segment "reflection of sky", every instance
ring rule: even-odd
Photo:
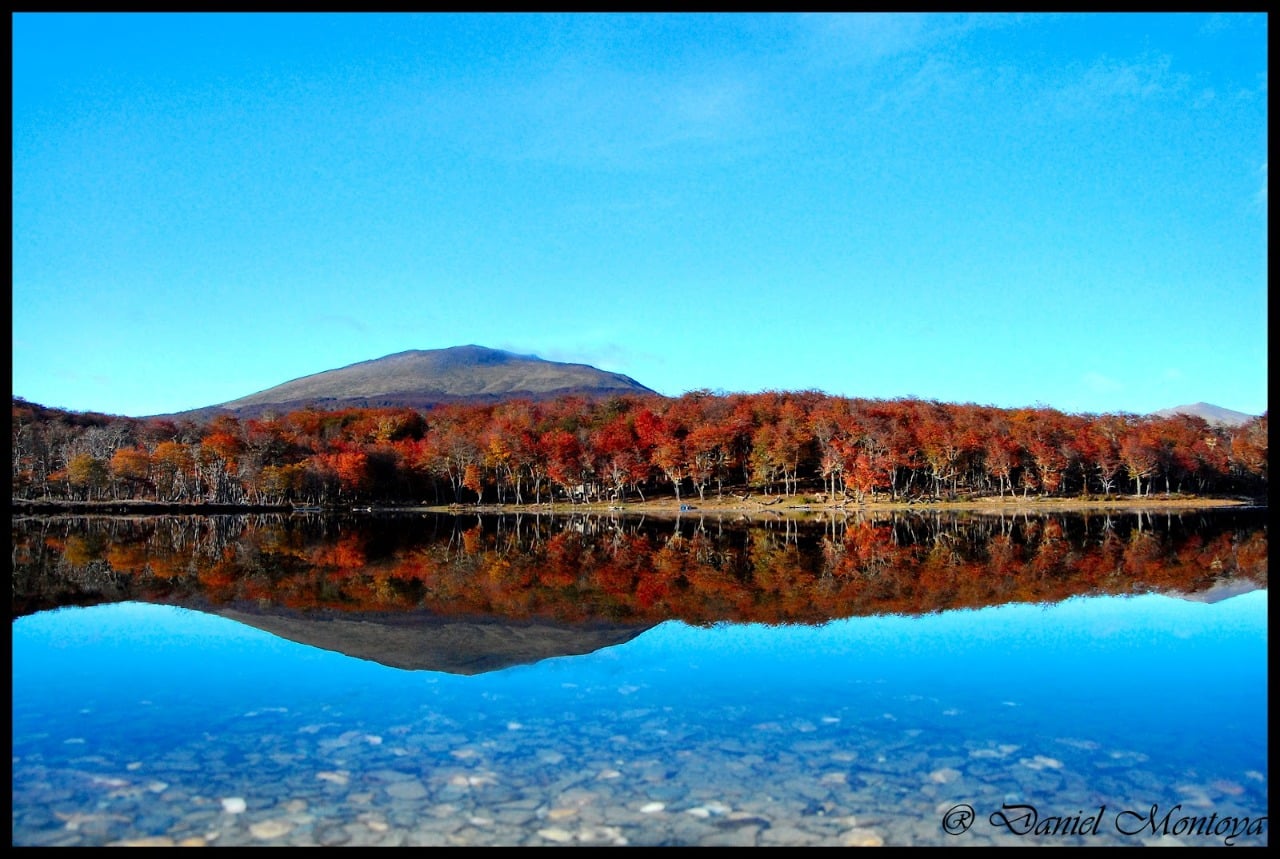
[[[928,694],[946,705],[986,712],[1010,704],[1061,722],[1054,730],[1066,731],[1071,721],[1128,720],[1131,726],[1157,718],[1199,727],[1214,726],[1264,737],[1266,690],[1266,593],[1263,589],[1211,605],[1159,596],[1080,598],[1051,606],[1017,605],[920,617],[855,618],[817,627],[722,626],[705,631],[667,623],[634,642],[627,662],[671,669],[670,692],[678,698],[679,688],[736,687],[742,698],[856,694],[866,683],[901,695]]]
[[[62,609],[17,619],[12,626],[15,735],[66,718],[69,732],[88,714],[147,712],[147,731],[160,733],[165,722],[175,731],[265,708],[341,707],[385,719],[431,707],[457,715],[491,711],[495,718],[631,705],[674,707],[692,721],[728,708],[747,712],[746,719],[817,718],[832,711],[881,718],[888,700],[927,696],[935,713],[950,710],[1006,725],[1010,732],[1043,732],[1046,736],[1111,734],[1112,743],[1141,738],[1202,753],[1206,743],[1236,743],[1213,751],[1252,767],[1265,760],[1267,591],[1260,590],[1211,605],[1157,596],[1082,598],[1051,606],[1017,605],[920,617],[854,618],[817,626],[718,625],[704,629],[668,622],[619,647],[473,677],[398,670],[293,643],[223,618],[186,610],[137,604]]]

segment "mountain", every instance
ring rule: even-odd
[[[222,404],[183,413],[183,417],[206,416],[225,410],[249,417],[268,411],[286,412],[310,405],[326,408],[404,406],[423,409],[450,402],[491,402],[520,398],[536,400],[575,394],[592,397],[625,394],[655,395],[654,391],[624,375],[607,372],[586,364],[564,363],[473,345],[433,350],[411,350],[310,375]]]
[[[1254,592],[1260,588],[1259,584],[1247,579],[1227,580],[1214,583],[1203,591],[1191,593],[1178,591],[1168,591],[1165,595],[1190,601],[1213,604],[1247,593]]]
[[[1177,406],[1157,411],[1152,414],[1161,417],[1170,417],[1176,414],[1182,414],[1200,417],[1212,425],[1231,427],[1243,425],[1254,419],[1255,416],[1235,411],[1203,402],[1199,402],[1194,404]]]

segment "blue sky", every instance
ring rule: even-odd
[[[1144,412],[1201,400],[1256,415],[1267,409],[1267,16],[1259,14],[873,15],[161,14],[14,14],[13,19],[13,394],[53,407],[141,416],[222,403],[301,376],[410,349],[476,344],[622,372],[662,393],[817,389],[845,397],[920,398],[1011,407],[1042,404],[1072,413]]]

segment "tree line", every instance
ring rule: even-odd
[[[829,504],[1006,496],[1091,497],[1161,493],[1260,495],[1267,491],[1267,415],[1237,427],[1216,426],[1191,415],[1071,414],[1044,407],[1010,409],[916,399],[880,400],[839,397],[811,391],[728,394],[694,391],[675,398],[627,395],[601,399],[572,396],[543,402],[516,401],[479,405],[453,404],[426,410],[403,408],[302,409],[254,418],[223,414],[205,421],[131,418],[50,408],[13,399],[12,491],[14,500],[119,501],[269,505],[621,502],[663,495],[681,500],[733,493],[742,497],[812,495]]]

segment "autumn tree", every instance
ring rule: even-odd
[[[468,489],[476,494],[476,500],[479,504],[483,499],[483,488],[484,488],[481,469],[479,464],[475,462],[470,462],[465,467],[463,477],[461,482],[463,487]]]
[[[482,497],[495,486],[498,500],[522,503],[529,488],[538,502],[548,481],[574,496],[619,498],[632,491],[643,498],[655,482],[681,499],[690,487],[701,497],[736,482],[793,495],[801,484],[821,484],[835,499],[887,492],[894,501],[926,489],[936,495],[965,491],[1071,493],[1109,492],[1130,480],[1141,495],[1163,480],[1167,493],[1189,485],[1199,492],[1265,489],[1267,478],[1266,416],[1239,428],[1214,427],[1196,418],[1151,419],[1131,415],[1071,416],[1046,408],[1007,410],[917,400],[852,400],[811,392],[718,395],[694,390],[680,397],[561,398],[543,402],[440,406],[427,413],[409,409],[304,409],[274,417],[244,420],[226,413],[203,425],[190,420],[142,420],[51,410],[15,399],[12,466],[13,497],[152,497],[161,501],[267,502],[359,495],[389,500],[448,490],[457,502],[464,492]],[[90,459],[106,468],[106,485],[101,485]]]
[[[78,453],[69,460],[66,471],[69,484],[75,489],[83,492],[86,500],[93,500],[96,495],[100,495],[108,484],[109,471],[106,463],[89,453]]]
[[[642,484],[648,477],[651,465],[642,452],[639,437],[635,430],[633,416],[621,413],[592,433],[590,444],[595,463],[594,470],[611,489],[611,496],[616,499],[624,498],[628,488],[634,488],[644,500]]]
[[[419,448],[419,459],[416,466],[446,479],[451,487],[454,502],[461,502],[461,492],[468,465],[483,462],[483,452],[481,448],[482,429],[486,422],[486,415],[479,410],[462,407],[446,407],[438,410],[433,416],[429,430],[424,437]]]
[[[999,496],[1003,499],[1006,487],[1013,493],[1012,473],[1020,462],[1020,447],[1008,433],[1007,427],[1000,427],[988,435],[985,440],[983,451],[987,472],[997,479]]]
[[[651,452],[651,462],[668,479],[678,502],[681,494],[681,485],[687,476],[688,462],[683,440],[687,434],[687,427],[671,424],[664,415],[659,415],[646,406],[639,409],[635,415],[634,428],[641,445]]]
[[[272,504],[283,504],[303,497],[305,486],[304,476],[307,468],[301,463],[283,465],[267,465],[261,469],[257,490],[263,503]]]
[[[1122,464],[1135,485],[1135,495],[1142,495],[1142,480],[1152,474],[1158,464],[1158,454],[1149,422],[1137,420],[1128,425],[1119,442],[1119,453]]]
[[[683,434],[684,471],[689,477],[701,500],[705,499],[706,488],[714,480],[717,484],[717,492],[721,493],[732,458],[733,430],[730,419],[731,410],[723,400],[704,390],[687,393],[670,405],[664,417],[669,426],[678,426]]]
[[[139,491],[148,485],[151,466],[151,455],[144,449],[136,448],[120,448],[113,454],[109,467],[111,476],[115,482],[124,485],[130,499],[137,497]]]
[[[687,451],[690,462],[690,475],[701,500],[705,498],[705,490],[711,482],[715,482],[718,496],[722,494],[724,482],[729,473],[732,457],[732,430],[728,425],[711,421],[697,425],[686,437]]]
[[[851,437],[857,430],[849,401],[841,397],[828,397],[816,404],[809,416],[810,433],[817,447],[819,474],[832,499],[844,492],[844,469],[854,451],[854,443]]]
[[[1065,444],[1061,413],[1047,409],[1040,409],[1033,412],[1028,423],[1029,434],[1025,437],[1024,446],[1036,470],[1042,490],[1049,495],[1057,494],[1070,461],[1064,450]]]
[[[547,463],[547,473],[551,481],[560,487],[564,495],[572,501],[578,500],[582,497],[585,478],[587,471],[582,448],[576,434],[562,428],[557,428],[549,431],[543,435],[541,440]]]
[[[1230,465],[1237,475],[1266,482],[1268,477],[1268,416],[1264,412],[1262,416],[1255,418],[1233,432],[1230,443]]]
[[[160,501],[177,501],[191,497],[195,490],[194,458],[188,446],[176,441],[166,441],[158,444],[152,454],[154,480]]]
[[[1111,495],[1124,463],[1120,450],[1120,443],[1127,430],[1127,420],[1121,415],[1100,415],[1087,422],[1077,439],[1082,459],[1087,465],[1083,492],[1088,493],[1088,475],[1091,469],[1098,481],[1099,487],[1104,495]]]

